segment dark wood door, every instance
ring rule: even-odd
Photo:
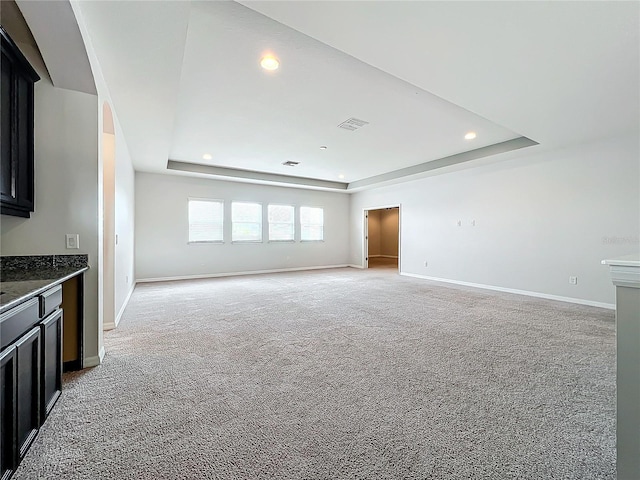
[[[41,389],[42,393],[41,412],[40,412],[42,424],[55,404],[61,393],[62,385],[62,342],[63,310],[58,310],[45,319],[40,326],[41,330],[42,350],[42,382]]]
[[[9,346],[0,355],[0,471],[0,478],[4,480],[12,474],[17,464],[16,423],[16,398],[17,394],[16,385],[16,350],[15,346]]]
[[[24,455],[35,438],[40,426],[40,415],[41,355],[41,328],[37,325],[15,343],[16,351],[16,365],[17,407],[17,446],[20,460]]]

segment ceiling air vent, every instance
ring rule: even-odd
[[[370,123],[356,118],[351,117],[340,124],[337,127],[351,131],[354,131]]]
[[[283,164],[281,165],[288,166],[292,167],[297,165],[301,162],[291,161],[286,161],[282,163]]]

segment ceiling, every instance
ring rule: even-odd
[[[639,131],[639,2],[460,2],[344,1],[142,2],[80,1],[76,10],[86,24],[136,170],[167,173],[190,173],[228,179],[347,191],[417,175],[453,164],[473,165],[476,159],[538,144],[535,148],[555,148]],[[269,73],[258,62],[269,51],[280,59],[280,69]],[[350,117],[369,122],[354,131],[337,127]],[[473,141],[463,138],[469,130],[478,133]],[[287,161],[300,162],[294,167],[281,165]]]

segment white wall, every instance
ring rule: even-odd
[[[136,204],[135,221],[136,231],[136,278],[139,280],[306,267],[343,265],[348,263],[349,234],[348,230],[349,198],[347,194],[220,181],[200,178],[136,172],[135,180]],[[233,200],[263,203],[265,212],[268,203],[292,204],[296,206],[315,206],[324,208],[324,242],[268,243],[267,238],[267,225],[265,216],[263,244],[232,244],[230,240],[230,205]],[[187,202],[189,197],[219,199],[225,201],[225,244],[188,244],[188,219]]]
[[[135,237],[135,174],[127,146],[118,121],[114,118],[116,131],[115,138],[116,143],[115,188],[115,232],[118,238],[115,261],[115,303],[116,323],[119,321],[135,283],[135,247],[134,243]]]
[[[41,78],[35,85],[35,212],[27,219],[1,215],[1,255],[37,255],[85,253],[89,255],[90,270],[85,274],[85,326],[84,343],[85,357],[97,357],[99,349],[98,310],[98,102],[97,96],[54,87],[34,46],[26,44],[18,44]],[[80,250],[69,250],[65,248],[65,233],[79,233]],[[2,22],[13,37],[13,29],[24,28],[19,26]]]
[[[101,279],[99,295],[100,303],[99,338],[102,347],[102,327],[113,328],[118,322],[134,286],[134,244],[135,176],[129,151],[118,119],[117,108],[112,99],[91,41],[91,36],[86,27],[77,2],[71,2],[84,42],[95,82],[99,100],[98,116],[99,116],[100,147],[98,188],[100,201],[99,208],[101,214],[99,226],[99,251],[104,253],[104,242],[116,243],[114,238],[104,239],[103,222],[104,203],[103,153],[104,128],[103,121],[103,106],[106,102],[110,107],[113,119],[113,133],[115,137],[115,167],[114,178],[115,197],[111,206],[106,207],[115,210],[115,234],[119,238],[115,249],[115,257],[102,258],[100,262],[109,262],[115,269],[113,281],[115,295],[114,306],[107,309],[115,311],[115,322],[109,321],[103,322],[103,314],[105,310],[103,292],[105,279]],[[102,267],[102,274],[107,270]]]
[[[640,219],[640,159],[637,135],[552,151],[544,151],[535,147],[523,151],[510,160],[356,193],[352,196],[350,227],[351,234],[350,263],[362,264],[362,212],[366,207],[401,203],[401,272],[451,280],[533,292],[608,304],[614,304],[614,291],[607,268],[600,264],[600,260],[639,251]],[[568,276],[578,276],[578,285],[569,285]]]

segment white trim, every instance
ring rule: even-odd
[[[104,346],[100,349],[100,350],[97,356],[88,357],[84,359],[83,366],[83,368],[88,368],[97,366],[101,364],[104,359],[106,352]]]
[[[361,265],[353,264],[348,264],[350,265],[346,265],[351,268],[363,269],[365,268]]]
[[[114,323],[110,322],[103,325],[103,330],[107,331],[108,330],[112,330],[116,328],[119,324],[123,314],[135,288],[136,282],[134,281],[132,286],[125,299],[122,306],[119,311],[117,315]]]
[[[347,264],[340,264],[338,265],[315,266],[305,267],[300,267],[280,269],[260,270],[251,271],[219,273],[211,274],[194,275],[165,277],[158,277],[138,279],[137,278],[136,283],[146,283],[181,280],[200,279],[213,278],[235,276],[252,275],[300,271],[324,269],[345,268],[352,266]]]
[[[628,265],[620,265],[610,264],[610,274],[614,285],[619,286],[635,288],[640,288],[640,266]]]
[[[400,275],[434,281],[454,284],[471,287],[483,289],[503,292],[553,300],[602,308],[614,310],[615,304],[604,303],[570,297],[559,296],[537,292],[508,288],[474,283],[441,278],[403,272],[400,272]]]

